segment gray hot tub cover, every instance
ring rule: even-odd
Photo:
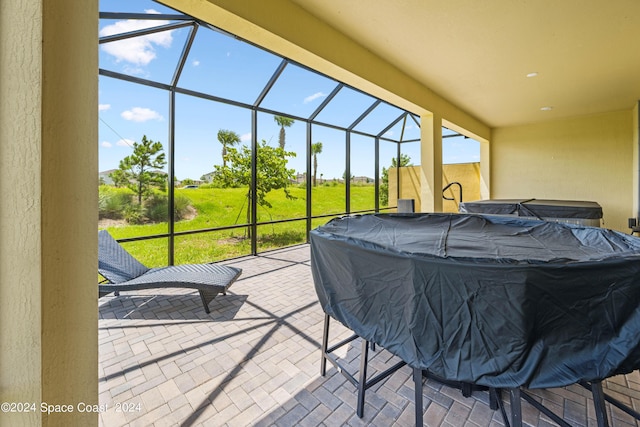
[[[335,219],[311,232],[311,266],[317,294],[323,310],[359,335],[384,347],[413,367],[427,369],[443,378],[488,386],[542,388],[565,386],[582,380],[593,381],[640,368],[640,239],[611,230],[505,217],[487,217],[465,214],[376,214]]]
[[[538,218],[538,219],[549,218],[578,219],[602,219],[603,213],[601,206],[597,202],[585,201],[555,200],[526,199],[492,199],[488,200],[480,200],[460,203],[460,213],[476,213],[500,215],[511,215]]]

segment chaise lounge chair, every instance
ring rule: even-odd
[[[210,313],[209,304],[219,292],[225,295],[226,291],[240,275],[242,270],[237,268],[216,264],[189,264],[155,268],[148,268],[139,262],[131,255],[105,230],[100,230],[98,234],[99,242],[99,260],[98,271],[107,281],[99,284],[99,297],[115,292],[117,296],[120,291],[136,290],[158,288],[189,288],[198,290],[206,313]]]

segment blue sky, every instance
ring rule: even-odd
[[[179,87],[249,104],[254,102],[280,63],[281,58],[248,44],[214,31],[200,27],[178,82]],[[100,76],[99,99],[99,166],[101,171],[117,168],[120,160],[131,153],[133,141],[141,141],[143,134],[167,148],[169,136],[169,91]],[[180,179],[188,178],[199,179],[203,174],[213,171],[215,164],[221,164],[221,146],[216,137],[219,129],[232,130],[241,136],[242,144],[251,144],[251,112],[247,109],[177,93],[175,114],[176,176]],[[184,28],[100,45],[100,68],[163,83],[170,83],[190,29]],[[337,82],[289,63],[260,107],[307,118],[332,91]],[[323,143],[323,151],[318,157],[318,173],[326,179],[341,178],[345,170],[345,132],[314,124],[312,128],[312,141]],[[376,100],[345,87],[318,116],[317,120],[341,126],[349,125]],[[374,139],[352,133],[351,175],[374,177]],[[443,142],[443,162],[460,163],[479,161],[479,144],[471,139],[449,138]],[[287,149],[299,154],[288,165],[299,172],[305,172],[306,123],[297,120],[286,132]],[[100,0],[100,11],[146,13],[176,13],[172,10],[147,0],[120,1],[116,0]],[[355,128],[364,132],[377,134],[402,113],[398,108],[383,103]],[[156,20],[100,20],[100,37],[166,24],[170,22]],[[257,136],[274,146],[278,144],[279,129],[271,114],[257,113]],[[380,150],[381,167],[388,166],[396,152],[395,144],[382,140]],[[402,151],[410,156],[414,164],[419,164],[419,142],[402,144]],[[405,128],[405,139],[419,139],[419,127],[410,119]],[[399,123],[384,135],[389,138],[398,140],[403,127]]]

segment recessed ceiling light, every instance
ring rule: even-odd
[[[541,111],[550,111],[554,108],[550,106],[545,106],[540,108]]]
[[[526,77],[530,78],[538,76],[538,73],[536,72],[530,72],[532,73],[528,73],[526,76]]]

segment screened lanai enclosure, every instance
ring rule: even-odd
[[[210,25],[151,1],[119,2],[101,0],[99,75],[100,93],[100,225],[150,266],[214,260],[252,254],[279,247],[307,242],[310,230],[336,216],[355,213],[394,211],[398,194],[389,195],[389,173],[397,174],[393,191],[399,192],[402,185],[400,167],[420,164],[420,119],[416,115],[229,34]]]

